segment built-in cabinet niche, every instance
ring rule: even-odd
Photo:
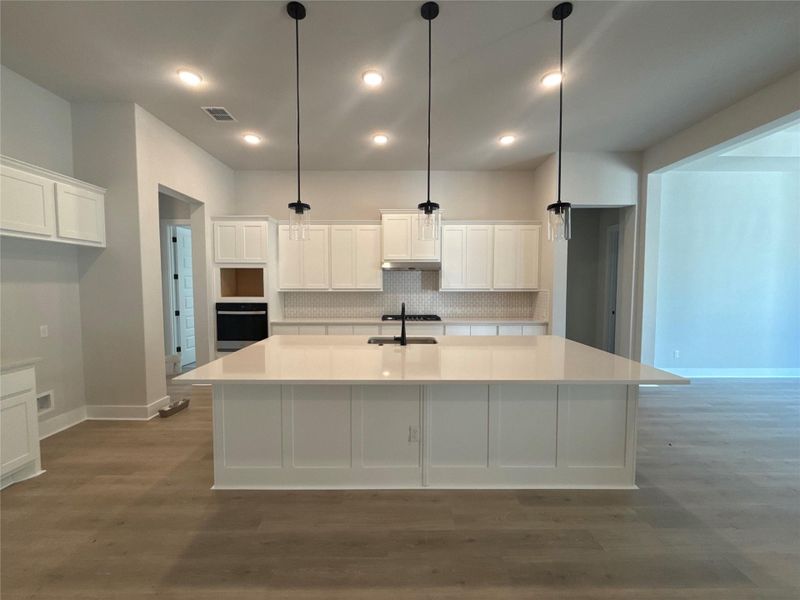
[[[254,267],[219,267],[219,280],[220,284],[219,295],[221,299],[256,298],[260,298],[265,297],[264,268]]]
[[[87,246],[106,247],[105,219],[105,189],[7,157],[0,157],[0,235]]]

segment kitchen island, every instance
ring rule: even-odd
[[[434,345],[369,345],[367,336],[274,336],[175,378],[185,383],[213,384],[214,488],[221,489],[476,488],[635,488],[637,392],[640,384],[685,384],[688,380],[557,336],[475,338],[441,336]]]

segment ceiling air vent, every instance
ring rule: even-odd
[[[202,109],[214,120],[220,122],[232,122],[236,120],[225,107],[220,107],[212,106],[202,107]]]

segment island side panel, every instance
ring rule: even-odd
[[[636,386],[616,385],[561,385],[501,383],[493,385],[453,384],[427,386],[425,390],[426,403],[425,424],[425,485],[438,488],[634,488]]]
[[[214,388],[214,423],[215,489],[336,489],[359,488],[421,488],[422,470],[420,448],[421,386],[411,385],[349,386],[250,384],[222,384]]]

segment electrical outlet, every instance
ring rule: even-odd
[[[673,358],[676,359],[680,359],[680,351],[678,350],[674,350],[673,353]]]
[[[408,443],[419,443],[419,429],[413,426],[409,426],[409,430]]]
[[[41,325],[40,328],[40,337],[43,338],[47,338],[49,334],[48,327],[47,325]]]

